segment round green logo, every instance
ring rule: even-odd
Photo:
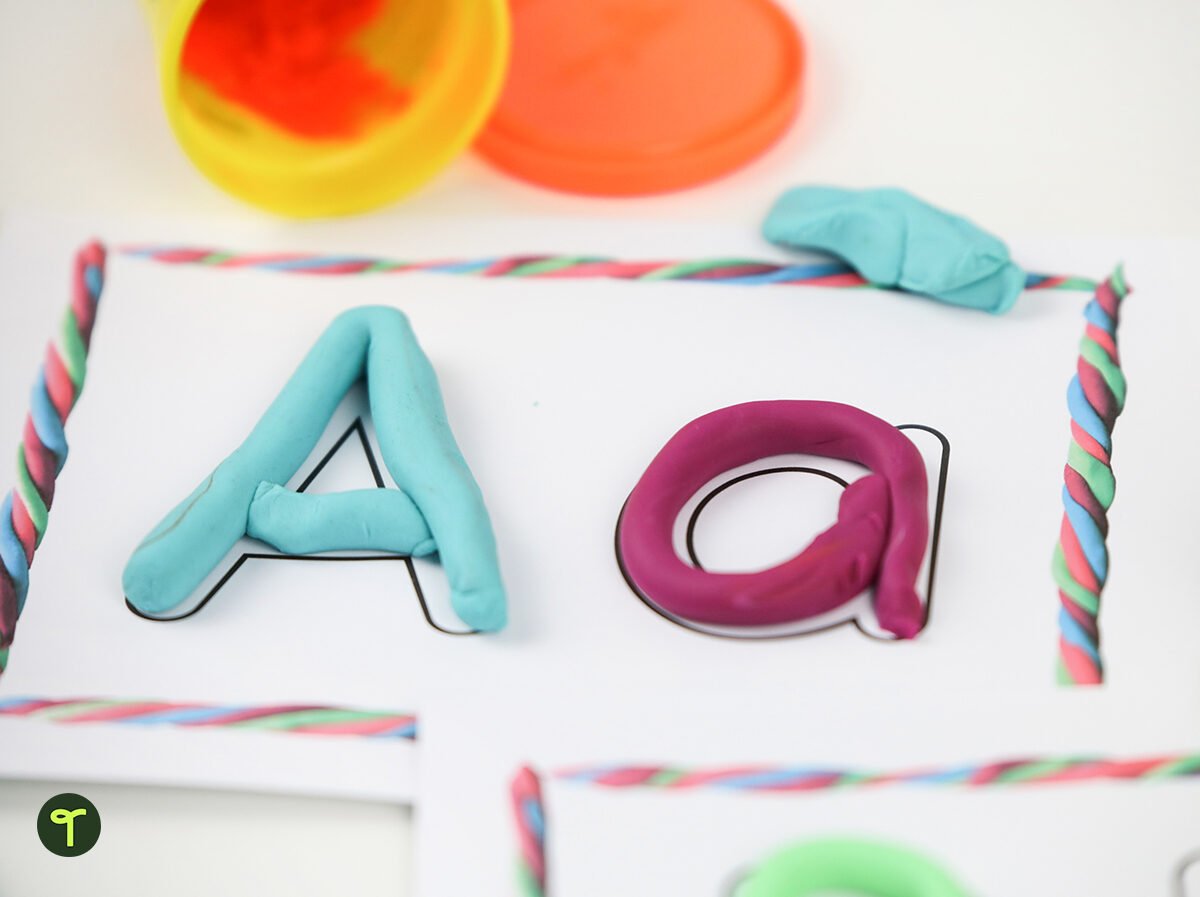
[[[74,793],[63,793],[52,798],[43,805],[37,819],[37,829],[40,840],[46,849],[59,856],[72,857],[86,853],[94,847],[100,837],[101,827],[100,815],[94,804],[82,796]]]

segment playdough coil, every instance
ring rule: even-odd
[[[618,523],[617,544],[622,566],[632,586],[647,599],[685,620],[722,625],[762,626],[803,620],[840,607],[874,583],[874,610],[881,626],[901,639],[914,637],[924,625],[924,609],[915,584],[923,562],[928,536],[927,481],[923,459],[914,445],[892,425],[854,407],[833,402],[780,400],[746,403],[715,411],[687,424],[660,451],[632,491]],[[795,557],[768,570],[754,573],[711,573],[688,564],[676,553],[672,533],[682,507],[702,486],[723,472],[760,459],[789,453],[805,453],[863,463],[872,473],[848,485],[841,498],[837,522]]]

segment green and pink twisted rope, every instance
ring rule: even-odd
[[[1113,780],[1156,780],[1200,776],[1200,753],[1121,759],[1078,757],[1021,758],[976,765],[883,772],[783,766],[751,766],[708,769],[691,769],[657,766],[589,767],[556,771],[551,777],[565,782],[615,788],[655,788],[669,790],[717,789],[777,793],[898,785],[921,786],[959,786],[969,788],[1008,785],[1062,784],[1071,782]]]
[[[1100,636],[1098,617],[1101,594],[1108,577],[1108,511],[1114,499],[1115,481],[1111,462],[1113,426],[1125,403],[1126,381],[1120,363],[1117,340],[1120,307],[1129,290],[1120,267],[1098,287],[1085,309],[1086,327],[1081,343],[1076,372],[1067,389],[1072,437],[1064,473],[1062,500],[1064,507],[1059,539],[1053,555],[1052,570],[1060,595],[1058,682],[1070,685],[1095,685],[1103,682],[1104,671],[1099,648]]]
[[[747,793],[782,794],[892,786],[982,788],[1062,785],[1089,782],[1150,782],[1200,777],[1200,752],[1120,759],[1089,757],[1054,757],[1013,759],[975,765],[892,771],[850,770],[800,766],[744,766],[717,768],[686,768],[662,766],[605,766],[564,769],[549,773],[545,778],[570,784],[618,789],[646,788],[667,791],[721,790]],[[546,897],[547,859],[545,849],[547,830],[541,780],[535,771],[525,766],[512,778],[511,794],[519,848],[518,873],[524,897]]]
[[[79,699],[50,700],[33,698],[0,698],[0,717],[37,719],[66,724],[108,723],[129,726],[162,726],[270,731],[297,734],[412,740],[416,738],[416,719],[413,715],[317,705],[242,706],[131,700]]]
[[[220,269],[255,269],[320,276],[425,273],[447,274],[488,278],[601,279],[656,281],[694,281],[719,284],[754,285],[800,285],[834,287],[871,287],[852,267],[837,261],[794,264],[723,258],[677,261],[633,261],[593,256],[553,255],[525,255],[457,260],[401,261],[369,257],[302,253],[233,253],[207,248],[152,245],[124,247],[123,254],[163,263],[201,266]],[[1096,282],[1083,278],[1029,273],[1025,289],[1093,290]]]
[[[28,591],[30,566],[45,534],[57,479],[67,459],[67,444],[64,425],[84,386],[90,342],[104,282],[105,249],[94,241],[78,251],[74,263],[71,300],[56,339],[49,346],[34,386],[17,459],[17,485],[0,505],[0,674],[6,666],[17,620],[23,610]]]

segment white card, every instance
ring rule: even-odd
[[[1028,294],[1009,317],[997,318],[879,291],[666,283],[490,281],[427,274],[319,278],[166,266],[114,255],[84,396],[67,426],[72,448],[0,695],[156,698],[242,704],[311,703],[418,712],[427,680],[487,681],[505,691],[550,675],[639,682],[825,683],[834,668],[848,697],[868,691],[883,677],[917,691],[954,681],[1040,692],[1052,679],[1058,597],[1046,569],[1060,519],[1059,488],[1069,431],[1063,397],[1074,363],[1086,295],[1054,292]],[[456,638],[431,629],[397,564],[252,563],[198,616],[176,624],[145,623],[122,607],[118,578],[129,553],[154,523],[242,439],[314,340],[339,310],[373,302],[405,309],[440,377],[452,426],[492,509],[511,606],[511,626],[499,636]],[[781,397],[845,400],[895,423],[920,422],[946,432],[952,447],[934,617],[915,644],[882,645],[849,628],[800,639],[749,644],[689,634],[648,611],[622,580],[612,548],[616,515],[639,474],[669,435],[698,414],[738,401]],[[1191,445],[1195,421],[1173,412],[1186,366],[1182,266],[1151,246],[1126,257],[1134,287],[1122,335],[1133,395],[1116,437],[1121,490],[1113,515],[1114,563],[1103,620],[1111,687],[1141,693],[1175,686],[1191,645],[1184,621],[1195,611],[1182,583],[1197,526],[1177,502],[1180,488],[1158,465],[1163,445]],[[669,258],[777,255],[746,228],[530,220],[481,222],[467,232],[458,221],[397,224],[395,242],[360,246],[360,252],[414,259],[491,257],[536,251]],[[388,797],[404,796],[404,745],[355,742],[338,741],[349,760],[333,771],[279,762],[261,786]],[[61,300],[78,231],[8,225],[5,242],[7,294]],[[712,509],[696,536],[730,564],[754,562],[720,534],[747,525],[794,549],[826,524],[830,499],[800,483],[808,532],[798,532],[789,505]],[[20,719],[2,761],[10,774],[107,775],[109,751],[74,749],[84,727],[32,726]],[[1032,269],[1102,276],[1117,258],[1113,246],[1027,244],[1016,255]],[[209,763],[203,776],[179,769],[180,781],[242,783],[238,754],[279,751],[289,736],[230,733],[229,763]],[[3,432],[15,444],[37,352],[6,355]],[[101,227],[115,244],[196,235],[171,225]],[[279,234],[228,231],[224,247],[282,249]],[[361,485],[362,463],[346,455],[330,486]],[[432,607],[445,606],[437,568],[420,580]],[[162,754],[149,776],[170,780],[174,754]],[[326,433],[332,442],[356,416],[351,404]],[[10,310],[21,327],[35,316],[20,302]],[[1131,525],[1147,519],[1171,522],[1161,529]],[[318,228],[303,237],[310,249],[324,237]],[[26,328],[18,348],[42,341]],[[168,736],[146,729],[153,745]]]
[[[512,571],[538,612],[529,636],[451,645],[459,691],[426,703],[419,897],[512,891],[515,841],[506,787],[516,766],[781,763],[854,770],[943,769],[1016,757],[1191,755],[1200,743],[1196,656],[1188,645],[1198,616],[1190,557],[1200,526],[1189,510],[1199,487],[1169,457],[1195,442],[1196,420],[1184,412],[1191,378],[1186,333],[1196,318],[1186,264],[1195,244],[1017,244],[1017,258],[1040,270],[1102,274],[1122,258],[1134,290],[1125,305],[1119,339],[1130,395],[1114,436],[1117,499],[1110,516],[1111,573],[1100,617],[1109,683],[1101,689],[1061,690],[1053,683],[1057,598],[1047,567],[1061,517],[1061,479],[1069,433],[1064,392],[1075,367],[1085,296],[1027,293],[1009,318],[992,319],[886,295],[806,292],[741,297],[735,311],[719,295],[694,319],[677,306],[670,321],[646,309],[633,336],[604,333],[610,345],[633,339],[641,350],[627,349],[576,417],[607,411],[611,439],[594,423],[590,442],[607,446],[587,470],[557,481],[543,501],[544,530],[555,554]],[[602,548],[624,495],[602,515],[599,479],[633,482],[664,440],[690,417],[735,400],[766,396],[849,400],[892,420],[919,419],[947,433],[952,449],[934,613],[928,630],[910,644],[881,645],[846,627],[806,639],[748,643],[717,640],[682,631],[629,601]],[[677,804],[651,793],[569,793],[568,783],[550,781],[547,814],[565,824],[548,857],[559,894],[722,893],[733,873],[796,839],[847,833],[902,841],[937,858],[979,893],[1165,893],[1200,840],[1195,785],[1186,779],[1161,785],[1105,782],[1015,792],[853,791],[804,804],[752,802],[729,809],[721,796],[698,795]],[[639,394],[624,378],[625,368],[648,369],[650,333],[692,378]],[[787,523],[774,492],[720,526],[731,549],[737,527],[759,526],[762,546]],[[821,340],[793,321],[798,308],[817,321],[839,322],[851,338]],[[569,559],[551,522],[558,503],[560,524],[578,533]],[[611,446],[637,440],[645,446],[640,458]],[[668,425],[661,420],[687,400],[694,405]],[[553,468],[551,450],[534,465],[543,476]]]
[[[1035,701],[1003,694],[922,696],[900,701],[886,682],[871,705],[843,703],[832,688],[821,693],[765,687],[752,695],[720,688],[614,693],[546,686],[507,696],[449,692],[430,706],[423,721],[417,895],[445,897],[464,893],[517,894],[522,851],[510,783],[524,767],[537,771],[541,785],[546,897],[599,897],[612,894],[696,894],[729,897],[735,884],[784,848],[830,839],[852,839],[914,851],[955,880],[966,894],[1041,897],[1083,893],[1106,897],[1134,894],[1192,897],[1199,882],[1190,861],[1200,845],[1200,761],[1195,710],[1166,719],[1143,703],[1108,696],[1050,693]],[[1095,777],[1073,758],[1116,761],[1131,771],[1137,762],[1163,757],[1153,768],[1163,770],[1191,745],[1190,776],[1122,779]],[[1011,761],[1008,776],[1051,774],[1051,761],[1067,761],[1076,781],[962,785],[990,765]],[[614,787],[604,782],[646,780],[649,771],[666,786]],[[852,773],[872,778],[870,785],[850,782]],[[803,781],[816,784],[790,791],[781,786]],[[839,785],[819,786],[836,775]],[[1188,890],[1173,889],[1180,876]]]

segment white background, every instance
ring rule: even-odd
[[[1014,0],[995,2],[788,2],[805,25],[810,51],[806,106],[796,131],[762,161],[714,186],[658,199],[615,202],[575,199],[521,186],[468,157],[420,195],[377,215],[338,225],[276,225],[281,242],[299,230],[319,228],[345,245],[362,233],[381,241],[399,218],[436,214],[537,213],[706,218],[756,225],[770,200],[788,184],[817,181],[850,185],[895,183],[967,214],[999,233],[1200,234],[1200,109],[1195,90],[1200,81],[1200,5],[1180,0],[1138,4],[1090,0]],[[0,15],[0,211],[24,207],[105,214],[156,213],[242,220],[260,218],[202,181],[176,148],[159,111],[149,38],[133,1],[2,0]],[[97,893],[152,892],[169,884],[175,893],[403,894],[406,818],[401,810],[354,804],[140,789],[93,788],[89,793],[105,811],[107,846],[71,867]],[[25,895],[48,893],[31,821],[50,786],[0,784],[0,891]],[[28,297],[2,297],[3,303],[39,301]]]

